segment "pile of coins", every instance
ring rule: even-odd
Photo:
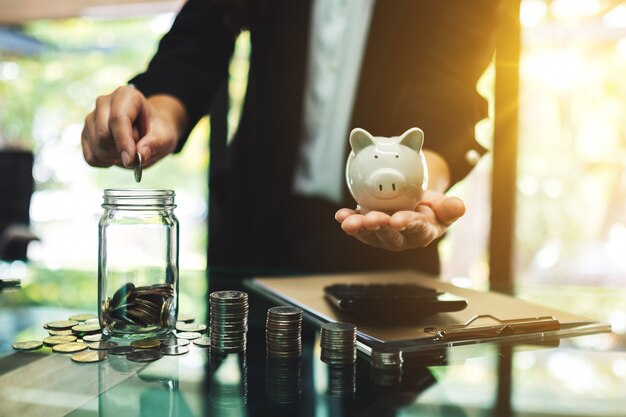
[[[30,351],[39,349],[43,346],[51,347],[53,352],[72,354],[70,357],[73,361],[83,363],[102,361],[108,359],[109,355],[124,356],[130,361],[137,362],[150,362],[159,359],[165,355],[182,355],[188,352],[191,341],[198,347],[204,348],[209,346],[208,338],[199,332],[185,331],[190,330],[204,331],[207,325],[178,322],[176,327],[184,330],[160,339],[146,339],[133,341],[128,345],[119,346],[117,342],[110,340],[100,332],[101,328],[95,315],[88,314],[73,315],[67,320],[58,320],[47,323],[43,326],[51,334],[42,341],[32,340],[13,343],[13,349],[21,351]],[[193,321],[192,317],[186,321]]]
[[[136,287],[131,283],[126,283],[117,290],[112,297],[105,300],[102,307],[105,325],[125,331],[128,325],[139,327],[153,326],[170,327],[173,319],[175,305],[174,298],[174,287],[170,284],[159,284]]]
[[[301,308],[286,306],[271,307],[267,312],[266,329],[266,352],[269,357],[278,358],[296,358],[301,356],[302,348],[301,336],[302,318],[303,312]]]
[[[324,323],[321,327],[321,360],[326,363],[332,366],[340,366],[352,364],[356,361],[356,325],[349,323],[333,322],[335,323]]]
[[[235,352],[242,352],[246,350],[249,305],[248,302],[248,294],[240,291],[218,291],[210,294],[210,319],[209,336],[211,349],[218,352],[228,353]]]

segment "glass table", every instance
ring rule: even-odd
[[[71,361],[68,355],[53,353],[48,346],[34,352],[16,352],[11,347],[12,341],[30,339],[40,340],[48,334],[41,326],[47,322],[68,317],[83,310],[8,302],[12,295],[0,292],[0,416],[70,416],[74,417],[179,416],[337,416],[352,415],[375,416],[626,416],[626,336],[618,332],[563,339],[538,345],[499,345],[487,343],[437,350],[405,360],[402,368],[383,371],[372,368],[366,356],[359,356],[354,366],[332,368],[320,360],[319,332],[317,327],[309,323],[303,325],[303,355],[299,360],[281,361],[266,359],[264,329],[254,326],[249,329],[246,352],[219,356],[192,344],[189,353],[179,356],[167,356],[147,364],[131,362],[122,356],[111,356],[103,362],[82,364]],[[257,296],[250,294],[252,304]]]

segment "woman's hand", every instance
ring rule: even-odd
[[[465,213],[465,205],[459,198],[446,196],[441,192],[427,190],[424,194],[423,199],[419,202],[414,211],[400,211],[390,215],[379,211],[372,211],[363,215],[354,210],[346,208],[340,209],[335,216],[345,233],[352,236],[368,245],[396,252],[411,249],[425,247],[444,234],[451,225]]]
[[[95,109],[86,117],[81,139],[84,157],[88,164],[95,167],[107,167],[114,165],[130,168],[134,165],[136,151],[141,154],[144,167],[150,166],[176,149],[177,142],[186,122],[186,114],[181,102],[171,96],[159,95],[148,98],[133,87],[119,87],[110,94],[97,97]]]

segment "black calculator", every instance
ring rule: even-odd
[[[391,283],[387,284],[336,284],[325,287],[324,290],[326,299],[336,308],[342,312],[357,317],[373,319],[378,318],[383,320],[396,319],[408,320],[442,312],[450,312],[462,310],[467,307],[467,300],[458,296],[416,284],[406,283],[398,284]]]

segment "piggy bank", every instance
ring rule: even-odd
[[[346,179],[349,190],[356,201],[360,212],[379,211],[390,213],[402,210],[413,210],[422,197],[427,185],[428,177],[425,159],[422,151],[423,139],[423,131],[418,128],[411,128],[399,137],[375,137],[363,129],[357,128],[350,133],[350,143],[352,150],[348,158],[346,168]]]

